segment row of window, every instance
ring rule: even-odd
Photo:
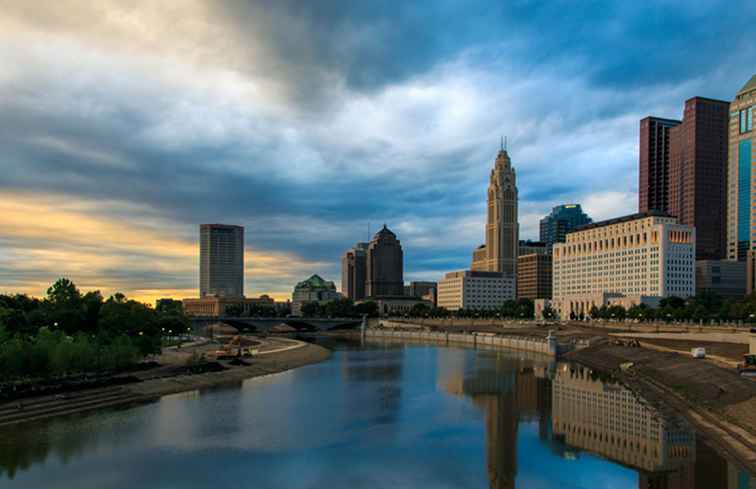
[[[754,105],[745,109],[739,110],[739,131],[741,134],[752,131],[753,127],[753,113]]]

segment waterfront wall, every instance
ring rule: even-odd
[[[389,329],[367,329],[364,334],[368,338],[380,338],[410,340],[448,344],[460,344],[475,347],[491,347],[532,352],[555,357],[573,349],[571,345],[558,344],[555,338],[550,339],[537,337],[507,336],[484,334],[465,334],[442,332],[416,331]]]

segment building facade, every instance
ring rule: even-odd
[[[540,241],[524,240],[520,240],[518,248],[518,257],[522,255],[526,255],[535,253],[540,254],[547,254],[551,252],[550,247],[544,242]]]
[[[384,224],[383,228],[375,235],[368,245],[366,263],[366,297],[391,296],[404,296],[403,261],[403,251],[400,242],[392,231]]]
[[[343,296],[337,292],[335,285],[332,281],[327,281],[316,274],[306,280],[296,284],[293,291],[292,298],[292,314],[298,316],[302,315],[302,306],[307,303],[311,302],[324,303],[339,299]]]
[[[344,296],[356,301],[365,298],[366,294],[367,268],[367,255],[368,243],[362,242],[358,242],[354,247],[346,251],[342,257],[341,262],[342,279],[341,283],[342,293]]]
[[[726,227],[726,180],[728,144],[729,102],[695,97],[685,101],[682,123],[670,129],[670,148],[668,202],[667,212],[678,219],[680,223],[696,227],[696,255],[698,259],[717,260],[725,257]]]
[[[437,283],[430,281],[411,281],[405,290],[405,295],[412,297],[421,298],[433,291],[437,288]]]
[[[753,168],[756,163],[756,132],[754,128],[754,118],[756,110],[756,74],[740,90],[730,105],[728,174],[727,213],[727,259],[746,261],[756,242],[756,233],[753,210],[756,205],[756,192],[754,192],[754,179],[756,175]]]
[[[502,272],[511,277],[516,277],[516,270],[519,241],[518,206],[518,191],[516,185],[516,174],[507,151],[502,147],[497,156],[490,177],[487,198],[487,218],[485,232],[485,244],[479,247],[473,252],[472,271]]]
[[[222,297],[208,296],[200,298],[189,298],[183,300],[183,310],[187,316],[202,317],[220,317],[229,315],[228,309],[234,308],[237,312],[233,315],[248,315],[251,310],[257,306],[262,306],[277,307],[275,301],[266,294],[258,298],[226,297]],[[278,306],[283,307],[287,303],[279,303]]]
[[[746,294],[746,262],[742,262],[733,260],[698,260],[696,263],[696,294],[707,293],[713,293],[721,297],[731,299],[742,299]]]
[[[499,272],[473,271],[448,272],[443,279],[438,282],[437,302],[438,306],[449,310],[470,309],[495,309],[501,306],[507,301],[515,299],[516,291],[514,278],[507,274]]]
[[[578,314],[589,315],[592,308],[609,304],[613,301],[626,307],[634,303],[650,303],[664,297],[675,296],[685,298],[695,294],[695,229],[691,226],[678,224],[676,218],[662,213],[651,212],[635,214],[592,224],[567,234],[566,242],[555,244],[553,254],[553,297],[552,306],[563,319]]]
[[[244,230],[243,226],[216,224],[202,224],[200,228],[200,297],[212,296],[223,297],[243,297],[244,267]]]
[[[551,213],[540,220],[540,241],[546,245],[550,250],[554,243],[563,242],[567,233],[581,226],[589,224],[593,221],[586,213],[584,213],[580,204],[565,204],[553,207]]]
[[[434,306],[431,302],[420,298],[405,296],[378,296],[380,297],[366,299],[375,303],[379,314],[385,316],[399,316],[408,314],[417,304],[423,304],[429,308]]]
[[[551,299],[552,295],[552,254],[532,253],[525,255],[519,255],[518,260],[517,293],[517,298],[527,298],[532,300],[539,299]]]
[[[646,117],[640,121],[639,158],[639,212],[655,211],[664,213],[668,211],[669,171],[670,163],[670,130],[679,125],[681,121],[654,117]]]

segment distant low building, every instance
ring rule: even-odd
[[[497,272],[473,271],[467,270],[447,273],[443,279],[438,283],[437,302],[438,306],[449,310],[470,309],[494,309],[503,305],[507,301],[515,299],[515,279],[505,273]]]
[[[301,315],[302,306],[307,303],[312,302],[316,302],[322,304],[342,298],[342,295],[337,292],[334,282],[325,280],[316,274],[306,280],[298,283],[295,287],[292,296],[292,314],[296,316]]]
[[[724,298],[737,299],[742,299],[746,294],[746,263],[741,261],[713,260],[700,260],[696,262],[696,294],[700,294],[705,292],[714,293]]]
[[[430,308],[434,305],[430,302],[419,298],[404,296],[380,296],[378,297],[368,297],[363,302],[374,302],[377,306],[379,314],[384,315],[401,315],[409,313],[416,304],[424,304]]]
[[[227,316],[228,309],[238,309],[234,312],[244,316],[254,307],[262,305],[274,307],[276,303],[271,297],[264,295],[258,298],[228,297],[221,297],[207,296],[200,298],[190,298],[182,300],[184,313],[188,316],[203,317],[214,317]]]
[[[418,298],[421,298],[433,289],[437,288],[437,283],[430,281],[412,281],[409,285],[405,287],[405,295]]]

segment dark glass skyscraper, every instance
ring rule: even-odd
[[[655,117],[646,117],[640,121],[639,158],[639,212],[646,212],[653,211],[668,212],[669,175],[670,167],[670,130],[682,123],[678,120],[666,119]]]
[[[553,208],[551,213],[540,220],[540,241],[546,243],[549,248],[555,243],[565,241],[566,233],[580,226],[592,223],[592,219],[582,211],[580,204],[563,204]]]
[[[212,296],[223,297],[243,297],[244,265],[244,230],[243,226],[216,224],[202,224],[200,228],[200,297]]]

